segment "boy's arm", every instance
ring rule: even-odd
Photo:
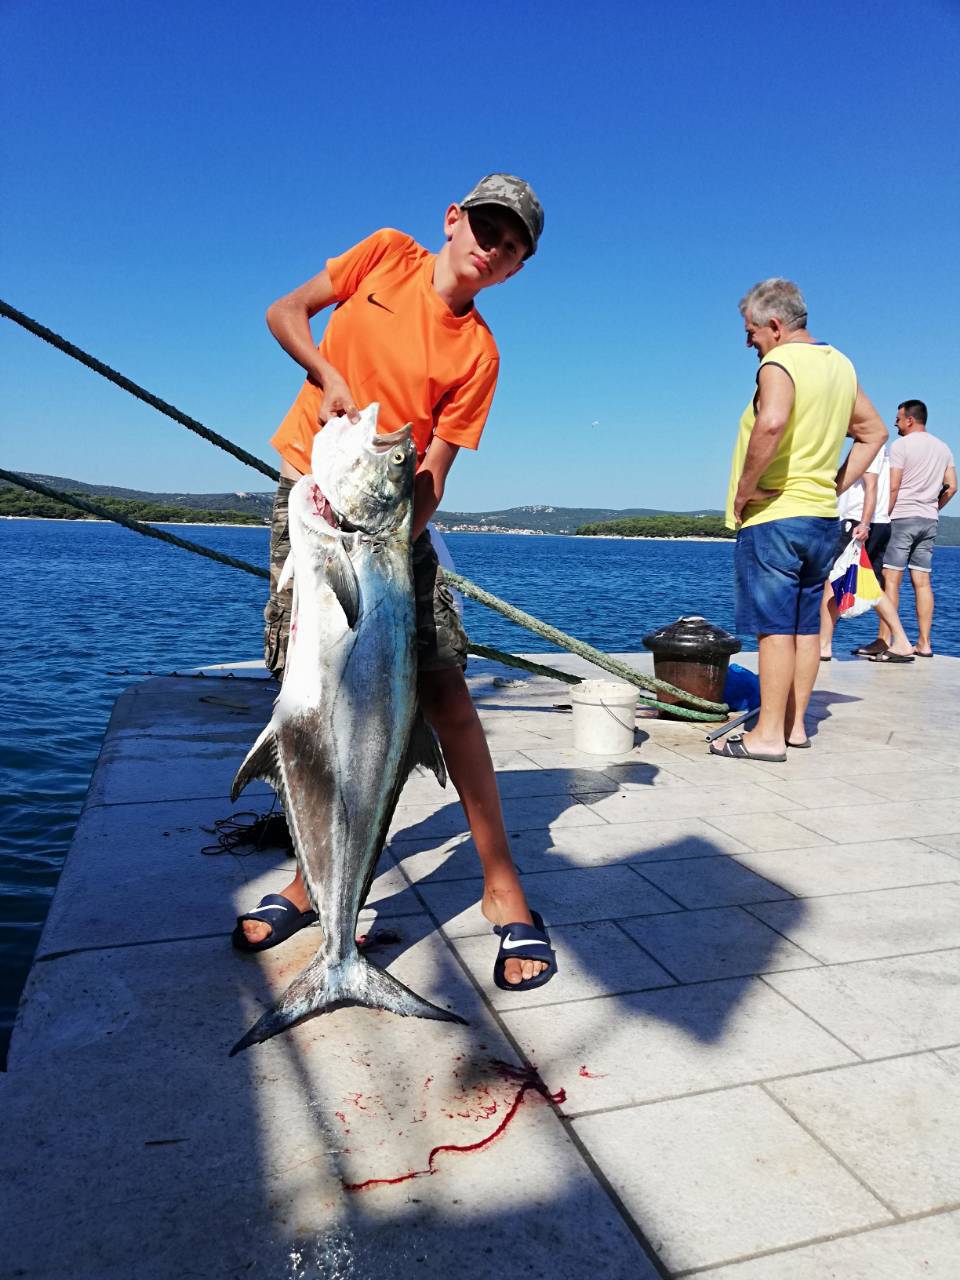
[[[447,475],[460,448],[434,435],[415,477],[413,523],[412,536],[414,540],[423,532],[442,500]]]
[[[354,422],[358,420],[359,414],[351,392],[342,376],[332,365],[321,357],[314,341],[309,322],[313,316],[337,300],[329,273],[326,269],[274,303],[267,309],[266,318],[269,329],[284,350],[304,368],[309,378],[323,389],[324,394],[319,413],[320,424],[339,414],[345,414]]]
[[[882,420],[869,399],[858,385],[856,399],[847,433],[855,442],[838,477],[837,492],[842,493],[863,476],[868,467],[887,440],[888,434]]]

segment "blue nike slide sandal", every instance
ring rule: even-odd
[[[497,987],[506,991],[520,992],[534,989],[547,983],[557,971],[557,960],[541,916],[536,911],[530,911],[534,924],[514,923],[494,927],[494,933],[500,936],[500,945],[494,968],[494,981]],[[535,960],[546,962],[547,967],[534,977],[513,984],[505,979],[505,963],[510,958]]]
[[[269,894],[262,898],[257,908],[237,918],[237,924],[231,936],[233,946],[238,950],[252,952],[262,951],[282,942],[303,928],[315,923],[318,918],[316,911],[300,912],[298,908],[284,896],[277,894]],[[269,924],[272,931],[267,937],[257,942],[249,942],[241,925],[246,919]]]

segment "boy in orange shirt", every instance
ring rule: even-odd
[[[413,524],[420,704],[438,736],[450,776],[460,797],[483,868],[484,886],[481,909],[502,938],[494,973],[498,986],[517,991],[543,985],[556,971],[556,960],[540,917],[530,912],[509,850],[492,763],[483,731],[464,678],[467,642],[425,527],[442,500],[447,475],[460,447],[477,448],[495,390],[500,357],[494,339],[473,304],[478,292],[513,277],[536,249],[543,225],[543,211],[530,185],[509,174],[486,176],[459,204],[450,204],[444,216],[445,245],[435,256],[395,229],[382,229],[327,264],[322,272],[270,306],[267,325],[284,350],[306,370],[307,380],[272,440],[282,458],[271,540],[271,596],[265,612],[265,658],[275,677],[282,678],[290,609],[289,590],[278,594],[275,583],[287,554],[286,500],[293,483],[309,469],[313,436],[329,418],[343,413],[356,420],[358,403],[380,402],[379,429],[389,433],[411,421],[418,454]],[[257,909],[239,918],[232,940],[239,949],[261,951],[315,920],[300,872],[281,895],[268,895]],[[314,344],[309,321],[332,303],[336,305],[319,348]]]

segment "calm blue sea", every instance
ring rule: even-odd
[[[163,673],[216,662],[259,658],[264,584],[258,579],[149,540],[111,524],[0,520],[0,595],[4,601],[5,638],[0,651],[5,726],[0,751],[0,793],[4,807],[0,853],[0,1061],[16,1007],[114,701],[127,685],[149,672]],[[489,590],[599,648],[615,651],[641,650],[643,634],[686,613],[699,613],[732,632],[731,544],[452,534],[447,540],[460,572]],[[960,657],[960,549],[937,550],[935,648]],[[465,621],[474,640],[516,652],[547,651],[551,646],[469,601]],[[266,564],[267,532],[262,528],[175,527],[184,536],[254,563]],[[872,637],[873,619],[841,624],[839,650]],[[913,595],[907,590],[901,616],[912,618]]]

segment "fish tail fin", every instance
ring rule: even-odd
[[[279,791],[280,787],[280,773],[276,739],[271,722],[265,728],[254,743],[234,778],[231,791],[231,801],[235,801],[246,786],[255,779],[262,779]]]
[[[331,967],[318,958],[290,985],[271,1010],[264,1014],[230,1051],[230,1057],[254,1044],[266,1041],[311,1014],[327,1012],[345,1005],[357,1005],[398,1014],[466,1024],[465,1019],[422,998],[394,977],[359,954],[355,954]]]

